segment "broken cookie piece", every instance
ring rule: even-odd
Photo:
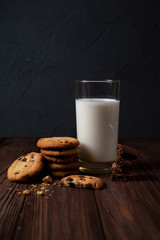
[[[139,177],[136,172],[132,171],[124,172],[118,172],[114,170],[113,171],[111,175],[111,180],[114,181],[124,181],[122,182],[131,181],[138,180]]]
[[[45,177],[41,180],[45,183],[50,183],[51,185],[52,181],[52,179],[49,175]]]
[[[111,180],[116,181],[125,181],[136,180],[136,175],[138,179],[138,177],[137,173],[138,167],[137,163],[135,159],[137,158],[137,153],[136,149],[133,148],[125,145],[118,144],[117,148],[117,152],[118,156],[117,157],[112,165],[112,169]]]
[[[117,152],[118,156],[122,156],[122,157],[134,159],[137,158],[137,150],[131,147],[126,145],[118,144],[117,148]]]
[[[60,184],[62,186],[70,187],[83,188],[101,189],[104,187],[104,181],[101,179],[97,177],[84,175],[71,175],[66,177],[65,177],[61,179]]]
[[[128,159],[120,156],[118,157],[117,157],[112,165],[112,167],[111,168],[116,171],[121,172],[125,172],[136,167],[136,163],[135,159]]]
[[[26,195],[28,195],[32,192],[28,189],[24,189],[26,190],[23,190],[23,194]]]

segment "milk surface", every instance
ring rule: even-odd
[[[118,140],[118,133],[119,111],[119,105],[120,101],[113,99],[106,99],[86,98],[81,99],[76,99],[76,113],[77,135],[78,140],[79,138],[81,149],[81,160],[85,162],[102,163],[113,161],[116,157],[116,151]]]

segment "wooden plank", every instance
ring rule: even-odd
[[[63,188],[59,188],[55,186],[50,186],[50,194],[52,191],[52,195],[48,200],[44,196],[40,196],[32,194],[25,196],[22,194],[18,195],[15,188],[19,188],[20,191],[26,188],[26,185],[19,185],[15,184],[14,186],[9,186],[13,189],[7,192],[1,197],[0,209],[0,239],[6,240],[11,239],[74,239],[78,236],[78,239],[97,239],[98,235],[101,239],[105,239],[103,233],[97,212],[97,208],[93,192],[89,190],[84,190]]]
[[[157,239],[160,233],[159,225],[160,221],[159,213],[160,211],[159,203],[160,199],[160,194],[156,188],[152,189],[152,185],[147,185],[150,184],[142,181],[125,183],[119,182],[114,182],[109,179],[106,179],[107,184],[107,188],[99,192],[95,192],[95,196],[98,208],[105,234],[106,239],[122,239]]]
[[[24,205],[21,220],[19,224],[22,226],[22,231],[16,233],[16,239],[19,239],[22,235],[24,240],[28,238],[25,238],[29,230],[28,237],[32,239],[75,239],[77,235],[79,239],[97,239],[97,235],[102,239],[104,239],[96,210],[96,207],[92,191],[84,191],[86,190],[79,191],[75,189],[71,189],[59,188],[61,189],[54,188],[54,194],[52,195],[52,199],[48,200],[40,196],[36,196],[35,199],[31,200],[33,204],[33,209],[28,207],[26,203]],[[26,218],[29,223],[29,226],[25,226]],[[94,227],[96,223],[96,228]]]

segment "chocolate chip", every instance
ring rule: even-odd
[[[65,142],[66,143],[68,143],[67,139]]]
[[[27,165],[24,166],[27,167]]]
[[[89,178],[92,179],[92,177]]]
[[[65,180],[69,181],[73,181],[73,179],[72,178],[68,178]]]
[[[22,161],[22,162],[26,162],[27,160],[27,158],[23,158]]]
[[[18,172],[14,173],[15,175],[20,173]]]
[[[79,176],[80,181],[81,180],[85,180],[85,176],[81,175],[83,176]]]
[[[87,180],[83,177],[79,177],[80,180],[85,181]]]
[[[69,184],[69,187],[75,187],[75,184],[71,182],[67,183]]]

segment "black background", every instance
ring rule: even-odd
[[[121,79],[121,99],[119,137],[160,137],[160,29],[160,25],[158,1],[136,0],[95,0],[41,0],[37,1],[33,0],[0,0],[0,136],[10,136],[14,137],[21,136],[76,136],[74,96],[74,80],[79,79]]]

